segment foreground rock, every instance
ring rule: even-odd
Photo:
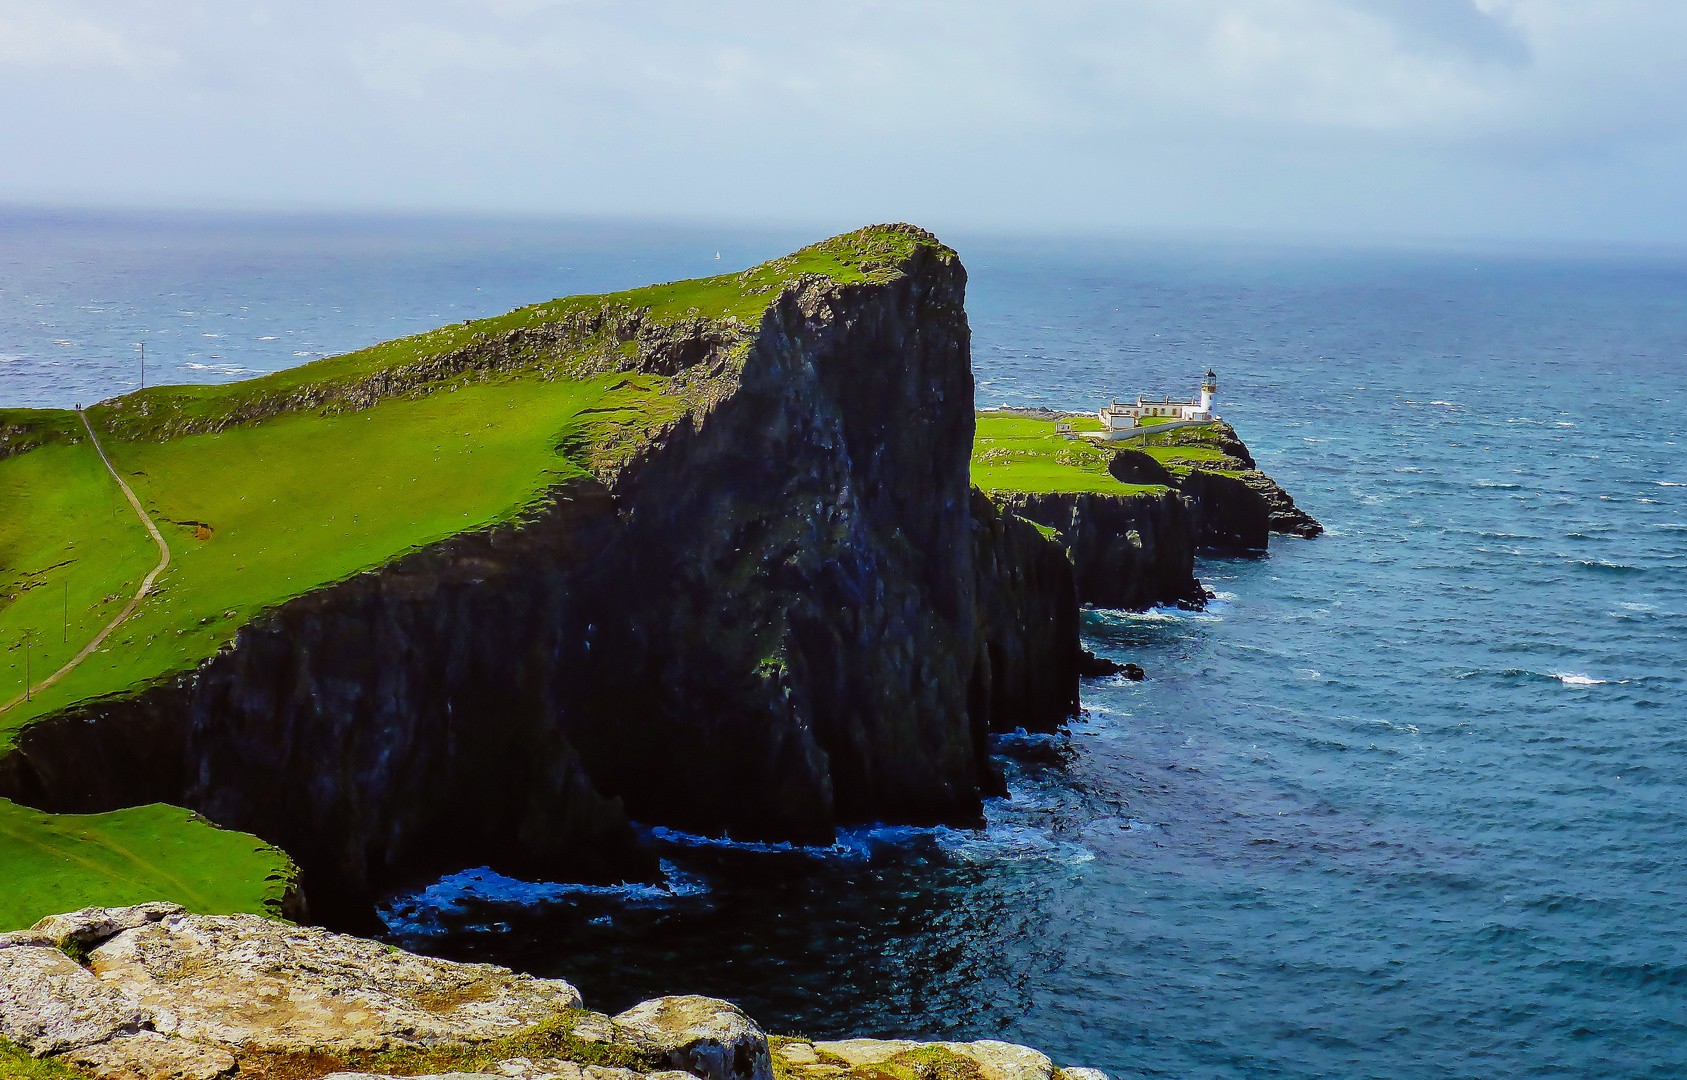
[[[693,995],[647,1000],[614,1017],[584,1011],[578,992],[566,982],[521,975],[499,967],[429,959],[366,940],[249,916],[201,916],[161,903],[52,916],[27,931],[0,935],[0,1039],[98,1080],[210,1080],[224,1076],[349,1080],[394,1076],[499,1076],[519,1080],[776,1080],[770,1040],[755,1022],[728,1002]],[[1031,1049],[989,1040],[971,1043],[852,1040],[832,1042],[778,1039],[782,1073],[829,1080],[1062,1080],[1048,1057]],[[1091,1070],[1066,1070],[1065,1080],[1106,1080]]]

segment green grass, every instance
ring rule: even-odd
[[[1214,447],[1197,445],[1174,445],[1170,446],[1152,443],[1140,448],[1162,463],[1174,461],[1219,461],[1227,458],[1223,451]]]
[[[847,284],[888,281],[923,241],[903,231],[872,228],[837,237],[744,272],[599,296],[561,299],[391,342],[249,381],[217,386],[159,386],[92,406],[87,412],[113,462],[164,534],[173,560],[134,615],[61,682],[0,714],[0,755],[25,725],[94,698],[128,694],[196,668],[229,643],[239,627],[284,602],[454,535],[518,520],[697,405],[709,392],[702,374],[628,374],[638,349],[670,324],[719,319],[712,332],[732,350],[741,348],[781,289],[808,274]],[[37,682],[64,664],[122,609],[157,560],[157,550],[107,472],[73,411],[0,409],[0,704]],[[143,807],[90,817],[50,817],[0,800],[0,916],[15,922],[78,906],[170,898],[196,910],[268,910],[286,856],[170,807]]]
[[[248,834],[222,830],[182,808],[155,804],[94,815],[51,815],[0,800],[0,864],[6,877],[0,891],[0,931],[26,928],[44,916],[91,906],[117,906],[167,899],[204,914],[247,912],[279,914],[281,901],[295,873],[286,854]]]
[[[0,1037],[0,1080],[87,1080],[91,1074],[84,1073],[61,1062],[50,1059],[36,1059],[21,1047]]]
[[[408,550],[510,518],[556,483],[585,475],[579,455],[563,449],[582,409],[599,404],[611,383],[633,383],[623,375],[579,382],[497,381],[336,416],[285,415],[265,423],[160,442],[109,442],[106,449],[160,528],[172,552],[172,563],[138,609],[103,646],[56,686],[0,715],[0,743],[24,724],[78,701],[129,689],[197,665],[230,641],[236,629],[264,609],[389,560]],[[71,657],[122,605],[157,559],[155,547],[101,465],[91,445],[53,445],[0,461],[0,487],[10,504],[29,508],[0,538],[0,556],[13,588],[34,583],[0,613],[0,641],[8,642],[0,675],[7,699],[23,687],[24,630],[38,631],[29,659],[35,681]],[[63,632],[66,582],[70,587],[71,632]]]
[[[987,491],[1038,493],[1097,493],[1123,495],[1164,492],[1165,487],[1119,483],[1106,470],[1115,450],[1085,438],[1065,439],[1055,434],[1055,422],[1030,418],[982,414],[977,418],[971,470],[973,484]],[[1075,418],[1075,430],[1080,422],[1085,418]],[[1090,430],[1100,430],[1098,420]]]
[[[618,316],[625,325],[601,331],[591,345],[599,351],[624,352],[632,346],[633,325],[662,326],[694,318],[723,320],[751,330],[785,285],[806,275],[820,275],[843,285],[890,280],[921,242],[907,233],[872,227],[826,240],[743,272],[651,286],[612,294],[563,298],[523,307],[499,316],[452,325],[249,380],[220,385],[155,387],[129,394],[89,409],[97,425],[123,439],[160,439],[188,432],[206,431],[283,411],[334,411],[362,407],[359,393],[374,379],[397,384],[432,380],[438,364],[456,352],[512,332],[573,325],[570,321],[603,312]],[[0,410],[0,436],[12,439],[0,447],[58,441],[81,436],[73,414],[60,410]]]

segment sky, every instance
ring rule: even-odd
[[[1685,0],[1125,0],[1068,2],[593,0],[0,0],[0,203],[65,206],[143,206],[551,214],[847,226],[904,219],[939,229],[1009,233],[1145,231],[1678,245],[1687,242],[1687,9]]]

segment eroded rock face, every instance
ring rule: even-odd
[[[545,1026],[585,1019],[578,992],[566,982],[535,978],[488,965],[461,964],[417,956],[375,942],[251,916],[194,916],[169,903],[126,908],[92,909],[46,918],[7,947],[0,949],[0,1036],[39,1056],[53,1056],[104,1080],[212,1080],[247,1060],[244,1071],[263,1075],[265,1063],[285,1056],[292,1074],[309,1073],[312,1059],[327,1062],[360,1052],[489,1045]],[[88,950],[85,967],[58,947],[73,944]],[[602,1032],[615,1033],[607,1018],[596,1017]],[[577,1043],[593,1041],[588,1022]],[[623,1038],[628,1056],[643,1054]]]
[[[102,1080],[210,1080],[232,1073],[237,1065],[234,1055],[227,1049],[164,1036],[152,1031],[140,1031],[131,1035],[120,1035],[102,1043],[77,1048],[59,1056],[61,1060]]]
[[[103,1042],[121,1034],[135,1032],[153,1021],[152,1013],[125,987],[105,983],[53,946],[20,946],[0,950],[0,1036],[40,1056]]]
[[[536,979],[487,965],[457,964],[414,955],[363,939],[246,916],[199,916],[180,914],[122,932],[89,954],[90,968],[103,984],[120,987],[150,1012],[154,1031],[201,1043],[273,1051],[302,1051],[321,1047],[360,1050],[454,1039],[489,1040],[524,1030],[582,1004],[579,993],[565,981]]]
[[[870,1076],[898,1075],[967,1077],[971,1080],[1055,1080],[1059,1071],[1069,1080],[1108,1080],[1099,1070],[1071,1067],[1058,1071],[1049,1056],[1031,1048],[996,1040],[925,1042],[910,1040],[859,1039],[813,1042],[782,1040],[776,1051],[795,1074],[811,1080],[847,1075],[836,1063],[842,1063],[852,1074]]]
[[[674,996],[646,1001],[613,1018],[622,1033],[657,1059],[707,1080],[772,1080],[773,1075],[767,1037],[760,1028],[736,1007],[715,999],[693,996]]]
[[[1207,594],[1194,576],[1193,561],[1199,542],[1199,527],[1185,500],[1173,490],[1162,494],[1113,495],[1084,493],[1027,494],[1001,495],[1001,504],[1007,511],[1053,529],[1072,562],[1078,601],[1104,608],[1143,609],[1160,604],[1203,603]]]

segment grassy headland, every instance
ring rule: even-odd
[[[1182,428],[1118,442],[1100,442],[1082,434],[1101,431],[1101,423],[1096,417],[1079,415],[1067,419],[1078,438],[1067,438],[1056,432],[1057,420],[985,411],[977,416],[972,462],[973,483],[984,490],[1033,494],[1058,493],[1094,493],[1122,495],[1165,492],[1165,486],[1122,483],[1109,474],[1108,465],[1118,449],[1142,450],[1176,474],[1186,473],[1191,466],[1226,472],[1238,464],[1216,443],[1214,431],[1206,426]]]
[[[159,386],[94,405],[86,412],[106,451],[166,538],[173,560],[144,601],[94,653],[47,690],[0,713],[0,755],[9,750],[22,727],[80,702],[133,692],[196,668],[230,643],[240,627],[277,605],[457,534],[509,523],[560,497],[593,469],[701,403],[689,377],[638,370],[639,350],[675,331],[707,332],[731,348],[746,346],[766,309],[786,286],[810,274],[845,284],[889,279],[920,241],[904,231],[869,227],[739,273],[597,296],[565,298],[383,344],[256,379],[218,386]],[[122,609],[157,559],[157,550],[111,478],[73,411],[0,409],[0,703],[43,679],[76,654]],[[282,853],[170,807],[144,807],[81,818],[45,815],[0,801],[0,928],[77,906],[169,898],[199,911],[267,909],[290,866]]]

